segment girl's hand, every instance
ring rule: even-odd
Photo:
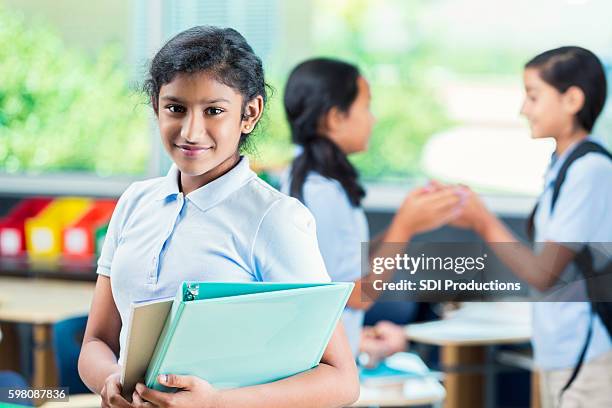
[[[141,408],[149,408],[153,407],[166,408],[188,408],[192,407],[203,408],[214,408],[218,407],[220,395],[218,390],[213,387],[206,381],[194,376],[171,375],[160,375],[158,378],[159,383],[165,386],[180,389],[175,393],[168,393],[155,390],[148,388],[142,383],[137,384],[133,397],[134,407]]]
[[[131,408],[134,406],[131,404],[122,397],[121,392],[122,389],[120,381],[121,375],[120,373],[114,373],[108,376],[102,389],[100,393],[102,401],[101,408]]]
[[[480,197],[467,186],[462,186],[465,197],[465,202],[461,212],[458,217],[453,220],[450,224],[455,227],[471,229],[482,235],[482,233],[487,222],[487,221],[492,215],[486,207]]]
[[[381,321],[372,327],[364,327],[361,337],[360,351],[368,355],[367,363],[364,365],[369,368],[374,368],[385,358],[398,352],[406,351],[407,347],[407,339],[403,327],[388,321]]]
[[[449,186],[445,186],[437,184],[430,184],[428,186],[416,189],[409,193],[402,204],[396,215],[396,220],[399,221],[410,234],[417,234],[438,228],[448,223],[454,219],[460,214],[465,194],[461,187]]]

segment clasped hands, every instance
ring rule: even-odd
[[[445,184],[435,181],[430,181],[427,185],[415,189],[406,196],[395,216],[407,230],[412,235],[436,229],[448,224],[455,227],[479,230],[483,220],[490,214],[478,195],[465,185],[457,185]]]

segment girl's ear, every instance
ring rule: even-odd
[[[336,107],[332,107],[324,116],[321,123],[323,132],[321,133],[330,135],[335,134],[341,126],[346,115],[345,113],[341,111]]]
[[[579,87],[575,86],[570,86],[563,94],[563,98],[562,100],[564,109],[570,114],[575,115],[583,108],[585,101],[585,95],[583,91]]]
[[[260,94],[247,103],[245,107],[243,119],[241,123],[241,133],[247,134],[251,132],[261,117],[264,107],[264,103],[263,98]]]

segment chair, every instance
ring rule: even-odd
[[[81,316],[63,320],[54,324],[52,329],[53,345],[59,377],[59,387],[69,387],[69,395],[86,393],[90,393],[90,391],[81,380],[78,371],[78,361],[87,320],[87,316]]]
[[[0,371],[0,388],[4,388],[16,390],[28,390],[29,385],[22,376],[15,372],[11,371]],[[32,401],[26,398],[12,399],[8,400],[8,395],[0,395],[0,406],[4,406],[3,402],[4,403],[18,404],[24,406],[32,406]]]

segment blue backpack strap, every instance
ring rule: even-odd
[[[612,161],[612,154],[599,144],[591,141],[583,141],[572,151],[561,167],[555,181],[554,186],[550,210],[552,214],[558,198],[562,185],[566,178],[567,172],[572,163],[589,153],[597,153],[602,154]]]
[[[554,184],[550,210],[551,214],[552,214],[560,193],[561,188],[565,180],[568,170],[572,163],[585,155],[589,153],[597,153],[602,154],[612,160],[612,154],[602,146],[600,144],[590,141],[583,141],[572,151],[561,167]],[[529,239],[534,240],[534,218],[539,204],[537,202],[527,220],[527,227],[526,229]]]
[[[589,141],[583,141],[572,151],[561,167],[554,183],[553,193],[551,203],[550,212],[553,213],[557,201],[563,184],[566,178],[567,172],[569,168],[575,161],[589,153],[595,153],[602,154],[612,161],[612,155],[603,147],[599,144]],[[589,322],[586,337],[576,365],[566,383],[559,393],[559,404],[565,391],[569,388],[576,378],[583,364],[592,337],[593,329],[593,322],[595,315],[594,305],[590,302]],[[576,257],[574,261],[583,274],[588,278],[587,274],[592,274],[592,256],[588,247],[587,245]]]

